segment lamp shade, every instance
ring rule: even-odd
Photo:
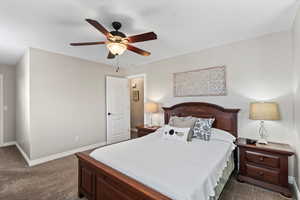
[[[158,104],[153,102],[147,102],[145,105],[145,112],[152,113],[158,112]]]
[[[278,106],[278,104],[274,102],[252,102],[254,103],[250,103],[250,113],[249,118],[253,120],[280,120],[280,116]]]

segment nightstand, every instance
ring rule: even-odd
[[[154,126],[140,125],[142,126],[138,126],[136,127],[138,131],[138,137],[141,137],[149,134],[156,131],[159,127],[160,129],[160,126]]]
[[[290,146],[286,144],[275,143],[271,143],[271,142],[266,145],[260,144],[247,144],[246,139],[244,138],[238,138],[237,144],[239,151],[239,171],[238,180],[242,182],[246,182],[272,190],[278,192],[287,197],[291,197],[292,195],[289,187],[288,178],[288,157],[293,155],[295,153]]]

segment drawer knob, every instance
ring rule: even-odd
[[[264,161],[264,157],[260,157],[260,161]]]
[[[262,176],[265,174],[263,172],[259,172],[259,175]]]

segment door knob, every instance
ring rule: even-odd
[[[109,113],[108,111],[108,115],[111,115],[110,111]]]

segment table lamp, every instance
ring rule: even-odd
[[[147,102],[145,105],[145,112],[150,114],[150,126],[152,126],[152,113],[154,113],[158,112],[158,104],[154,102]]]
[[[266,144],[268,143],[266,137],[266,130],[264,126],[264,121],[267,120],[280,120],[280,116],[278,106],[279,105],[275,102],[253,102],[251,103],[250,104],[250,109],[249,118],[253,120],[260,120],[260,124],[259,131],[260,138],[257,142],[261,144]]]

